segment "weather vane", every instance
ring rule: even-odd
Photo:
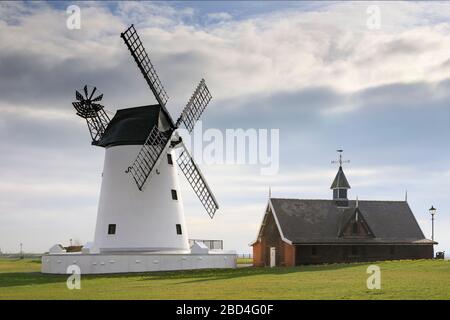
[[[345,163],[350,163],[350,160],[342,160],[342,156],[343,150],[341,149],[337,149],[339,150],[335,150],[337,151],[339,155],[339,159],[336,161],[331,161],[332,164],[339,163],[340,167],[342,167],[342,164]]]

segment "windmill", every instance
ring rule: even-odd
[[[180,196],[177,169],[174,163],[175,149],[180,149],[180,156],[175,160],[208,214],[212,219],[219,206],[198,166],[194,161],[177,131],[180,126],[184,126],[190,134],[212,97],[204,79],[202,79],[176,121],[173,120],[166,106],[168,96],[133,25],[120,35],[156,99],[157,104],[118,110],[111,120],[101,104],[103,96],[95,87],[84,86],[83,90],[75,91],[76,101],[72,103],[79,116],[85,119],[94,145],[105,148],[105,157],[94,242],[101,252],[140,251],[150,252],[157,251],[185,251],[189,249],[183,209]]]

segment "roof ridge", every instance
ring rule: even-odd
[[[292,200],[311,201],[329,201],[333,202],[336,200],[330,199],[308,198],[285,198],[271,197],[268,199],[275,200]],[[358,202],[392,202],[407,203],[403,200],[380,200],[374,199],[376,200],[371,199],[365,200],[358,199]],[[356,200],[349,200],[349,202],[356,202]]]

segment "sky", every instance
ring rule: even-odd
[[[56,243],[68,244],[70,238],[82,244],[93,240],[104,153],[104,149],[91,146],[87,128],[71,107],[75,91],[86,84],[95,85],[104,95],[103,103],[111,114],[118,109],[154,103],[154,98],[119,35],[131,24],[135,25],[170,98],[167,107],[176,119],[201,77],[205,78],[214,98],[201,118],[203,129],[280,129],[280,168],[276,175],[261,175],[259,165],[202,164],[201,168],[221,206],[213,221],[208,217],[184,179],[180,178],[189,237],[200,239],[224,239],[225,249],[249,253],[267,204],[270,185],[272,197],[330,199],[332,194],[329,188],[336,173],[336,149],[345,149],[344,157],[352,161],[343,168],[352,187],[348,197],[371,200],[404,200],[407,189],[408,202],[426,237],[431,238],[430,205],[437,208],[435,228],[436,250],[450,251],[450,152],[448,145],[450,134],[450,4],[413,2],[266,2],[175,1],[138,3],[130,2],[0,2],[0,143],[0,249],[4,252],[17,252],[21,242],[25,252],[44,252]],[[81,9],[81,29],[68,30],[66,8],[73,3]],[[379,28],[368,27],[368,8],[375,5],[379,10]]]

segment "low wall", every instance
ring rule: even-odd
[[[192,254],[159,254],[155,253],[135,254],[81,254],[68,253],[64,254],[50,254],[42,256],[42,265],[41,272],[52,274],[67,274],[67,266],[74,265],[80,266],[81,274],[97,274],[120,273],[159,271],[184,270],[218,268],[236,268],[236,254],[232,253]]]

